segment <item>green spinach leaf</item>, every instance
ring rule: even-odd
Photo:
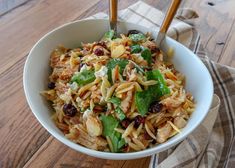
[[[117,147],[119,149],[121,149],[126,143],[124,139],[122,137],[121,140],[118,142]]]
[[[117,97],[113,97],[109,99],[108,102],[110,102],[118,106],[122,105],[121,104],[121,99],[120,99]]]
[[[115,128],[119,127],[119,123],[118,120],[113,117],[114,116],[108,115],[109,116],[102,115],[101,118],[102,123],[103,127],[103,134],[104,136],[108,136],[110,139],[112,143],[113,149],[112,153],[113,152],[120,152],[120,150],[125,144],[125,142],[123,138],[122,138],[120,133],[114,130]]]
[[[144,115],[148,112],[149,107],[152,102],[159,99],[162,96],[170,93],[170,91],[168,87],[167,87],[164,79],[162,75],[159,70],[152,70],[154,71],[150,71],[146,72],[148,81],[149,80],[156,80],[158,84],[148,87],[148,89],[141,92],[136,92],[135,97],[135,101],[138,112],[143,116]]]
[[[128,63],[128,60],[124,59],[120,59],[116,58],[117,59],[112,59],[108,62],[107,66],[108,70],[108,79],[111,83],[112,79],[112,69],[116,67],[117,64],[119,67],[119,73],[122,74],[124,69]]]
[[[141,42],[145,41],[146,39],[145,35],[141,33],[137,33],[139,34],[130,34],[129,37],[134,43]]]
[[[153,93],[152,95],[151,90],[147,89],[148,90],[145,90],[141,92],[136,92],[135,97],[135,103],[138,111],[143,117],[148,111],[149,107],[153,100]]]
[[[147,74],[147,79],[150,80],[156,80],[157,82],[157,84],[153,86],[152,85],[152,90],[156,93],[156,97],[159,98],[162,96],[170,93],[170,91],[166,84],[164,79],[160,71],[158,70],[152,70],[154,71],[149,71],[145,74]]]
[[[131,51],[132,55],[134,53],[140,53],[142,50],[141,46],[138,44],[134,44],[136,45],[132,45],[131,47]]]
[[[117,114],[119,119],[122,120],[126,118],[126,117],[123,111],[120,107],[116,107],[115,111]]]
[[[112,116],[111,115],[105,116],[107,115],[103,115],[102,114],[101,119],[103,126],[103,135],[106,136],[110,136],[115,132],[117,131],[113,130],[117,127],[118,127],[119,123],[119,121]]]
[[[115,112],[116,112],[119,119],[122,120],[126,118],[126,117],[123,111],[120,106],[121,104],[121,99],[120,99],[116,97],[111,97],[113,98],[110,98],[108,102],[110,102],[117,106],[115,110]]]
[[[141,52],[141,56],[149,63],[147,64],[151,64],[152,62],[152,56],[151,51],[147,48],[146,48]]]
[[[80,86],[93,82],[95,79],[94,71],[92,70],[85,70],[83,71],[78,73],[72,76],[71,81],[71,82],[75,82]]]
[[[113,39],[115,34],[114,31],[115,30],[109,30],[109,31],[105,33],[103,38],[101,39],[106,40],[112,40]]]

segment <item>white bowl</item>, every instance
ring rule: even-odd
[[[121,160],[131,159],[145,157],[165,150],[177,144],[186,138],[203,120],[207,114],[212,101],[213,91],[213,85],[211,77],[207,69],[198,57],[185,47],[172,39],[167,37],[163,42],[162,49],[166,52],[169,48],[173,48],[175,52],[173,59],[175,67],[186,76],[186,89],[194,96],[196,103],[196,109],[191,116],[185,128],[182,129],[182,132],[171,138],[167,141],[152,148],[137,152],[127,153],[111,153],[92,150],[75,143],[65,138],[63,134],[55,125],[51,119],[51,115],[53,110],[47,100],[38,93],[46,89],[47,89],[48,77],[50,73],[49,60],[50,54],[54,48],[61,44],[69,48],[74,48],[79,46],[81,42],[89,42],[98,41],[108,29],[109,25],[107,20],[85,20],[83,21],[78,21],[64,25],[48,33],[37,42],[31,50],[26,61],[24,69],[23,80],[25,94],[29,105],[32,111],[38,120],[48,132],[50,132],[53,136],[66,145],[80,152],[96,157],[108,159]],[[118,22],[118,28],[119,32],[127,33],[128,30],[135,29],[145,32],[151,32],[153,36],[157,33],[150,29],[135,24],[123,22]]]

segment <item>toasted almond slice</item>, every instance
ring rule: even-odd
[[[126,50],[124,46],[122,45],[118,45],[116,48],[115,46],[111,53],[111,57],[113,58],[117,58],[121,56],[121,55],[125,53]]]
[[[97,118],[92,116],[88,116],[86,123],[87,131],[88,132],[90,136],[100,136],[102,133],[102,128],[103,130],[101,122]]]

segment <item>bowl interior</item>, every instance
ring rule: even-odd
[[[67,24],[60,27],[47,34],[35,44],[30,53],[25,64],[24,73],[24,88],[27,100],[32,111],[41,124],[56,138],[65,144],[78,151],[97,157],[109,159],[132,159],[147,156],[167,149],[181,141],[197,127],[202,121],[206,115],[212,102],[213,86],[211,77],[208,71],[202,62],[189,50],[177,42],[169,38],[164,39],[161,48],[166,51],[170,48],[174,48],[174,54],[173,61],[176,68],[186,76],[186,89],[194,96],[196,103],[196,108],[185,128],[183,128],[182,132],[173,137],[166,142],[153,148],[142,151],[130,153],[111,153],[95,151],[76,144],[65,138],[61,131],[57,128],[51,119],[51,115],[53,111],[50,105],[39,93],[44,90],[47,89],[48,77],[51,71],[49,65],[50,52],[60,44],[66,47],[71,48],[80,46],[81,42],[89,42],[98,41],[108,29],[109,25],[107,20],[85,20],[83,21],[79,21]],[[151,32],[155,38],[157,33],[153,30],[145,28],[145,27],[130,23],[118,22],[118,28],[119,32],[127,33],[128,30],[135,29],[145,32]]]

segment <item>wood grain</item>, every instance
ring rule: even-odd
[[[234,48],[235,40],[235,24],[234,24],[235,22],[233,21],[233,26],[231,31],[229,35],[227,40],[225,41],[227,42],[221,45],[224,45],[224,47],[221,55],[219,59],[219,62],[223,64],[229,65],[233,67],[235,67],[235,46]]]
[[[200,18],[196,20],[195,26],[198,31],[200,32],[203,46],[205,47],[209,57],[213,60],[217,62],[220,62],[220,58],[221,58],[227,42],[228,38],[231,34],[232,27],[234,23],[235,17],[235,13],[233,9],[235,5],[235,1],[231,0],[209,0],[211,1],[205,0],[199,0],[197,1],[184,1],[184,6],[190,7],[195,10],[198,14]],[[225,53],[229,55],[224,56],[231,59],[233,58],[235,52],[231,53]],[[231,62],[226,62],[227,64],[232,66]]]
[[[82,154],[71,149],[70,149],[61,143],[56,140],[52,138],[49,138],[45,144],[38,151],[29,161],[30,162],[26,163],[25,167],[36,167],[34,168],[47,167],[76,167],[112,167],[117,168],[123,165],[125,161],[113,161],[101,159],[99,159],[89,156]],[[46,160],[42,163],[41,160]],[[34,159],[35,155],[37,159]]]
[[[198,13],[199,17],[194,23],[195,27],[199,32],[201,34],[201,38],[202,44],[205,48],[208,54],[209,58],[217,62],[235,67],[234,58],[235,60],[235,50],[233,46],[234,38],[234,33],[235,12],[234,8],[235,4],[235,1],[231,0],[204,0],[190,1],[184,0],[181,4],[181,8],[190,8],[194,10]],[[154,6],[159,9],[165,12],[171,1],[172,0],[168,0],[162,1],[158,0],[153,2]]]
[[[108,12],[108,0],[72,0],[68,1],[60,0],[0,0],[0,83],[0,110],[1,114],[0,121],[0,167],[6,168],[23,167],[54,167],[69,168],[78,167],[125,168],[134,167],[138,168],[143,167],[148,167],[150,157],[126,161],[116,161],[99,159],[74,151],[53,138],[38,122],[31,112],[26,102],[25,97],[23,92],[22,79],[23,66],[30,49],[39,38],[49,31],[65,23],[90,16],[98,12]],[[211,59],[229,65],[235,66],[235,48],[233,47],[235,42],[235,9],[234,11],[235,1],[231,0],[210,0],[212,7],[206,0],[188,1],[184,0],[180,7],[188,7],[197,11],[200,17],[195,21],[195,25],[201,34],[202,43],[205,45]],[[147,3],[165,12],[171,0],[143,0]],[[136,0],[130,0],[126,1],[119,1],[119,9],[122,9],[138,1]]]
[[[70,0],[69,2],[62,0],[57,0],[55,4],[53,0],[33,0],[24,5],[29,6],[26,12],[16,13],[17,17],[13,19],[11,15],[9,19],[12,19],[8,22],[6,21],[0,22],[0,48],[1,54],[0,67],[0,73],[10,67],[25,56],[29,51],[33,44],[47,32],[65,23],[75,19],[77,17],[87,9],[94,5],[99,0],[84,1],[86,0]],[[15,46],[13,47],[9,47],[9,43]]]
[[[30,0],[0,0],[0,16],[5,14],[10,11],[22,5],[24,5],[28,1]]]
[[[25,59],[22,59],[17,65],[10,68],[3,74],[1,74],[0,79],[0,98],[1,115],[0,122],[0,144],[1,148],[0,153],[0,167],[15,167],[17,166],[22,167],[25,163],[41,146],[44,142],[48,139],[49,135],[36,120],[29,108],[23,95],[22,82],[22,69]]]

